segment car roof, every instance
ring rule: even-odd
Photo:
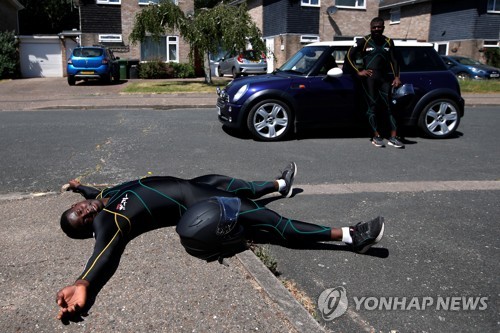
[[[330,41],[316,42],[308,44],[306,45],[309,46],[351,46],[354,44],[355,40],[347,40],[345,41]],[[410,46],[425,47],[433,47],[432,43],[423,42],[419,42],[415,40],[394,40],[395,46],[410,47]],[[359,37],[357,38],[361,38],[363,37]]]

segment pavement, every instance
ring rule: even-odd
[[[0,196],[0,252],[0,332],[265,332],[326,332],[325,328],[320,325],[250,250],[227,260],[227,265],[203,262],[186,254],[172,228],[143,235],[129,244],[118,270],[99,295],[87,318],[81,322],[65,326],[55,319],[56,314],[55,293],[63,286],[72,283],[89,255],[92,241],[73,241],[61,234],[57,223],[60,213],[80,198],[79,194],[67,193],[18,193]],[[105,86],[89,83],[70,87],[64,78],[36,78],[30,79],[0,81],[0,111],[35,111],[45,109],[141,108],[171,109],[176,108],[215,108],[216,93],[152,94],[125,94],[120,91],[134,80],[124,81],[119,84]],[[500,92],[496,94],[464,95],[467,106],[484,105],[500,105]]]
[[[54,296],[59,289],[74,282],[91,251],[93,240],[77,241],[65,237],[59,230],[58,223],[61,213],[82,196],[66,192],[62,193],[13,193],[0,196],[0,328],[0,332],[326,332],[325,328],[320,325],[256,256],[249,250],[227,259],[225,265],[217,262],[208,263],[188,255],[183,249],[173,228],[147,233],[131,242],[124,253],[119,269],[99,294],[89,316],[84,321],[66,326],[56,319],[57,309]],[[64,78],[36,78],[0,81],[0,111],[20,111],[35,112],[42,109],[141,108],[214,108],[217,94],[201,93],[171,94],[126,94],[119,92],[133,80],[107,86],[90,83],[70,87]]]
[[[0,111],[9,111],[49,109],[64,109],[73,108],[84,109],[107,108],[149,108],[164,109],[187,108],[215,108],[217,98],[214,87],[214,93],[188,93],[166,94],[133,94],[120,92],[130,83],[141,81],[137,79],[122,81],[118,84],[108,85],[102,85],[96,82],[78,82],[76,86],[69,86],[65,78],[30,78],[32,79],[9,80],[0,81]],[[467,106],[484,105],[500,105],[500,91],[496,94],[463,94]],[[204,80],[197,78],[198,82]]]

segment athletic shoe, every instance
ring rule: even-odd
[[[388,144],[395,147],[396,148],[404,148],[405,146],[400,140],[398,137],[394,136],[390,138],[389,137]]]
[[[376,146],[377,147],[384,147],[384,143],[383,139],[379,136],[374,136],[372,140],[372,144]]]
[[[353,241],[352,244],[348,244],[354,252],[360,253],[364,253],[372,246],[380,241],[383,235],[384,231],[384,218],[380,216],[368,222],[360,222],[354,226],[350,227],[350,234]]]
[[[293,185],[294,177],[296,176],[297,172],[297,168],[296,163],[292,162],[290,162],[286,167],[282,173],[280,179],[284,179],[286,186],[278,192],[286,198],[288,198],[292,195],[293,189]]]

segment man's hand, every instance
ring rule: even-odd
[[[395,77],[392,83],[392,87],[398,88],[397,87],[401,86],[402,83],[401,82],[399,78],[400,77]]]
[[[60,290],[57,294],[56,301],[60,309],[56,318],[64,322],[76,318],[80,318],[81,315],[87,315],[83,313],[87,300],[87,294],[88,282],[83,280],[78,280],[74,285],[68,286]]]
[[[362,70],[358,72],[358,76],[363,77],[371,77],[373,75],[373,71],[370,69],[366,69],[368,70]]]
[[[70,191],[75,191],[77,187],[81,185],[80,181],[76,179],[73,179],[68,182],[69,183],[64,184],[61,188],[61,192]]]

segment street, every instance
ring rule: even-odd
[[[323,290],[340,286],[345,289],[350,304],[346,313],[332,320],[323,320],[320,312],[317,319],[330,330],[345,332],[373,331],[392,332],[498,332],[499,261],[500,173],[500,150],[498,146],[500,117],[497,107],[467,107],[456,139],[432,140],[415,136],[407,136],[406,150],[398,150],[391,147],[376,149],[363,135],[304,135],[300,139],[270,144],[231,136],[223,131],[213,109],[155,110],[47,110],[0,113],[0,199],[31,193],[57,192],[62,184],[78,176],[84,184],[113,184],[148,175],[170,175],[187,178],[210,173],[224,174],[250,180],[267,180],[275,178],[288,161],[293,160],[299,165],[295,194],[292,198],[272,201],[268,206],[287,217],[336,227],[349,225],[381,215],[386,218],[386,232],[382,242],[363,256],[349,252],[340,244],[319,245],[306,249],[291,249],[270,245],[271,255],[277,260],[281,278],[294,281],[315,303]],[[434,306],[375,310],[371,305],[385,297],[432,299]],[[487,305],[485,309],[465,310],[458,305],[455,310],[435,309],[439,297],[462,297],[483,298]],[[363,297],[371,297],[372,303],[355,303]]]

